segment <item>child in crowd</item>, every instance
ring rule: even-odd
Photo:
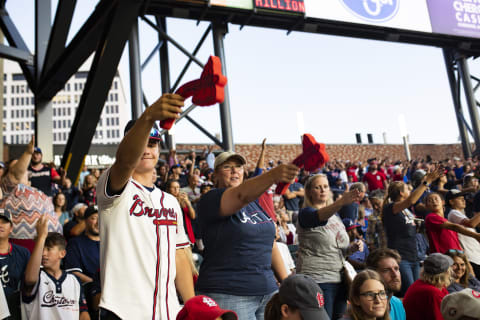
[[[71,273],[64,271],[60,268],[61,262],[66,254],[66,242],[63,236],[58,233],[48,233],[48,218],[43,214],[38,220],[36,226],[37,236],[36,243],[26,269],[24,282],[22,290],[22,306],[26,319],[46,319],[50,320],[55,319],[61,320],[74,319],[86,320],[90,319],[87,308],[80,281]]]

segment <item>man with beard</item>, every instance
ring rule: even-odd
[[[390,318],[393,320],[406,320],[406,313],[401,300],[393,295],[401,290],[401,276],[399,266],[401,259],[401,257],[397,251],[387,248],[382,249],[377,249],[371,252],[367,258],[366,262],[367,268],[377,271],[382,278],[389,297],[390,309]]]
[[[369,192],[379,189],[383,189],[386,190],[388,184],[386,176],[384,173],[378,170],[378,164],[376,159],[373,159],[369,161],[369,163],[368,172],[364,175],[363,180],[363,182],[367,183]]]
[[[49,196],[53,196],[52,187],[52,183],[60,183],[61,177],[54,168],[47,166],[42,163],[43,156],[42,152],[40,148],[36,147],[33,152],[30,165],[28,169],[29,173],[29,178],[32,186],[40,190]]]
[[[96,206],[90,206],[85,211],[84,215],[85,227],[85,231],[80,235],[71,239],[68,243],[67,248],[67,253],[65,259],[65,268],[78,277],[84,286],[85,296],[88,302],[89,312],[92,318],[99,318],[95,313],[98,309],[98,301],[99,297],[95,300],[95,296],[99,295],[100,291],[100,285],[97,273],[100,267],[99,252],[100,241],[98,219],[98,210]]]

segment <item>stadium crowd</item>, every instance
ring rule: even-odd
[[[233,151],[215,154],[209,146],[198,154],[193,150],[182,156],[172,150],[164,157],[152,151],[153,167],[141,172],[138,163],[118,162],[110,169],[84,168],[76,185],[67,178],[63,169],[42,162],[42,150],[35,148],[33,138],[22,156],[6,164],[1,163],[0,266],[0,319],[135,319],[152,318],[151,310],[139,309],[141,313],[133,317],[132,313],[141,303],[135,300],[121,300],[126,291],[144,301],[143,291],[152,289],[167,301],[166,305],[153,306],[154,319],[172,319],[172,314],[179,319],[306,319],[480,319],[480,186],[480,159],[418,159],[406,161],[377,157],[364,162],[331,160],[315,173],[273,160],[266,161],[267,145],[263,140],[259,159],[247,159]],[[158,245],[174,236],[157,231],[157,264],[172,259],[176,277],[165,280],[166,287],[145,288],[138,285],[144,280],[127,269],[132,260],[146,261],[141,252],[148,252],[146,243],[131,241],[132,250],[140,251],[139,256],[130,256],[127,243],[115,239],[135,237],[135,230],[117,234],[111,217],[125,193],[136,187],[141,195],[159,189],[159,203],[170,203],[178,215],[174,223],[167,222],[173,213],[168,210],[156,212],[155,195],[148,201],[138,195],[127,216],[153,215],[157,225],[173,225],[176,229],[176,253],[159,254]],[[143,130],[138,121],[127,128],[125,145],[135,144],[134,136]],[[157,150],[158,132],[146,128],[147,149]],[[280,182],[291,182],[284,195],[275,194],[275,185]],[[104,283],[116,288],[108,281],[123,282],[117,293],[111,288],[103,298]],[[170,281],[174,281],[177,293],[170,296]],[[122,176],[123,165],[134,173]],[[254,170],[247,170],[247,163],[256,163]],[[118,257],[111,254],[114,246],[118,246]],[[118,298],[123,306],[116,306],[112,297]],[[172,299],[179,300],[185,307],[176,306]],[[118,156],[125,157],[120,146]],[[141,144],[142,161],[146,161]]]

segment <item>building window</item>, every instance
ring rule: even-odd
[[[11,118],[14,118],[14,110],[11,110]]]
[[[5,82],[7,79],[7,73],[6,75],[5,72],[3,78]]]
[[[110,138],[110,130],[107,130],[106,132],[107,134],[107,138]],[[107,118],[107,120],[108,120],[108,119]]]
[[[57,109],[55,108],[53,108],[53,116],[56,116],[57,111],[56,113]]]
[[[21,73],[14,73],[16,74],[12,74],[12,80],[17,81],[25,80],[25,78],[23,74]]]
[[[89,77],[88,76],[88,71],[80,71],[75,74],[75,78],[80,79]]]
[[[21,110],[20,115],[21,118],[24,118],[24,110]]]
[[[3,98],[3,106],[7,105],[6,104],[6,100],[7,102],[6,98]]]
[[[34,105],[35,104],[34,101],[34,97],[31,97],[31,104]]]
[[[53,121],[53,128],[56,129],[56,121]]]
[[[20,117],[19,114],[19,110],[16,110],[15,114],[16,112],[16,118],[18,119]]]
[[[18,97],[15,99],[16,105],[19,105],[20,99]]]
[[[25,101],[24,100],[23,96],[20,100],[21,101],[20,105],[23,106]]]
[[[63,128],[67,128],[66,124],[66,120],[63,120],[62,122]]]

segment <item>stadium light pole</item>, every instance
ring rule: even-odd
[[[409,150],[408,135],[406,125],[405,116],[402,114],[401,113],[398,117],[398,122],[400,130],[401,135],[403,140],[404,147],[407,160],[408,161],[412,160],[411,159],[410,148]]]

